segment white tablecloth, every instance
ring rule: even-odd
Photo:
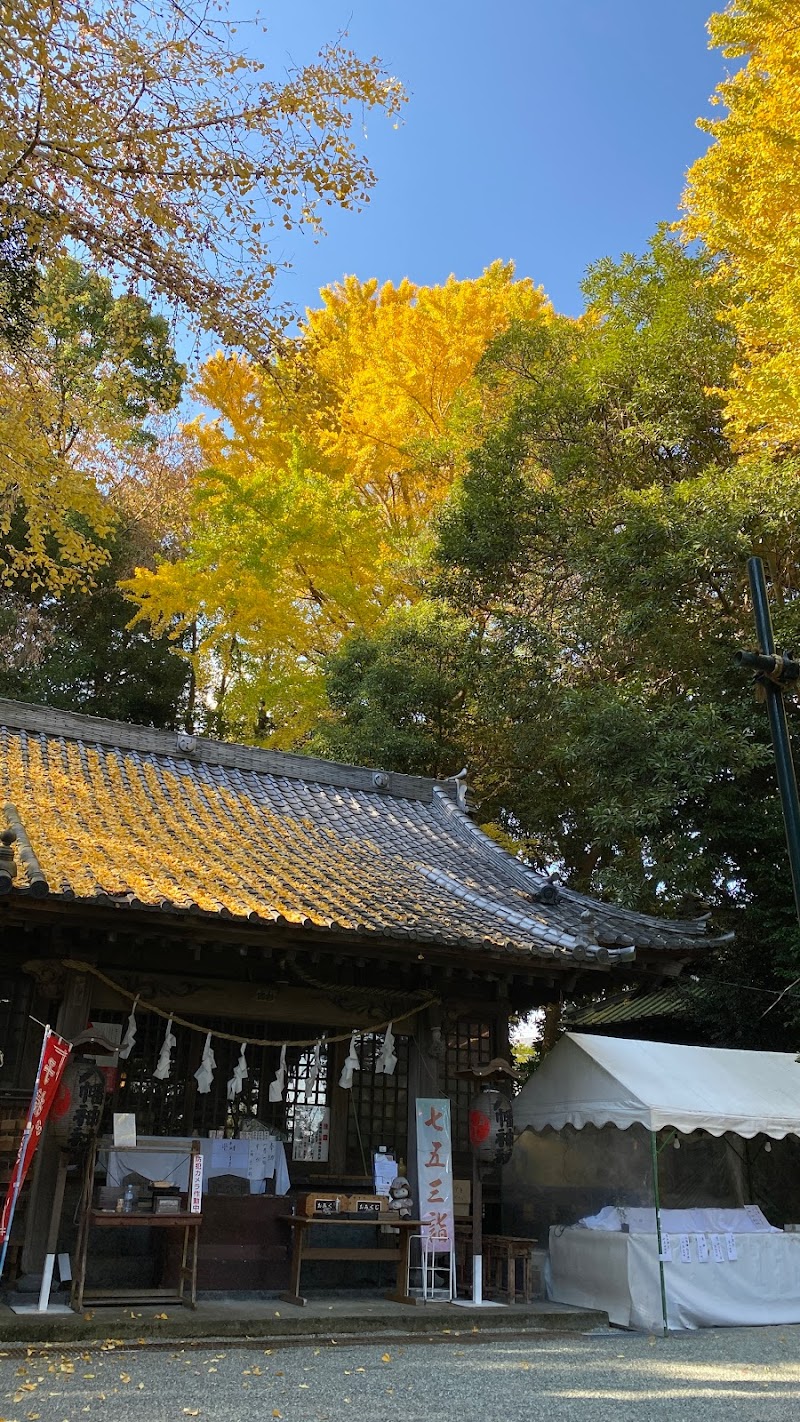
[[[737,1259],[714,1260],[710,1236],[706,1236],[709,1257],[704,1263],[698,1258],[697,1237],[690,1235],[691,1261],[682,1261],[679,1235],[669,1235],[672,1258],[664,1263],[669,1328],[682,1329],[724,1325],[783,1324],[800,1322],[800,1233],[734,1233]],[[619,1233],[576,1228],[550,1229],[548,1294],[554,1301],[604,1310],[613,1324],[651,1331],[661,1331],[663,1324],[656,1235]]]
[[[192,1138],[167,1138],[147,1137],[140,1140],[149,1147],[146,1151],[135,1148],[113,1149],[108,1150],[107,1185],[120,1185],[127,1174],[135,1172],[151,1180],[168,1180],[184,1191],[188,1190],[189,1158]],[[225,1162],[214,1164],[215,1147],[222,1143],[206,1138],[200,1138],[200,1151],[203,1156],[203,1192],[206,1193],[208,1179],[224,1174],[235,1174],[248,1178],[247,1166],[241,1167]],[[284,1146],[280,1141],[275,1141],[275,1161],[274,1165],[275,1195],[283,1196],[291,1188]],[[264,1177],[250,1180],[250,1194],[263,1194],[265,1191]],[[162,1152],[154,1148],[160,1143],[171,1148]]]

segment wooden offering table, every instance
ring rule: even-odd
[[[198,1236],[203,1214],[198,1210],[173,1213],[154,1213],[148,1210],[134,1210],[125,1214],[94,1207],[95,1171],[98,1151],[112,1148],[111,1140],[94,1137],[86,1155],[80,1212],[80,1222],[75,1256],[76,1265],[71,1292],[71,1307],[79,1313],[87,1305],[100,1306],[176,1302],[196,1308]],[[91,1230],[95,1227],[117,1229],[145,1228],[183,1230],[182,1251],[177,1270],[177,1282],[171,1287],[96,1289],[86,1290],[87,1267]],[[178,1148],[159,1143],[154,1147],[139,1146],[137,1150],[171,1154],[189,1161],[189,1187],[188,1203],[192,1203],[193,1164],[197,1158],[202,1162],[198,1140],[192,1140],[188,1151],[183,1143]],[[200,1204],[198,1176],[196,1204]]]
[[[78,1267],[72,1290],[71,1307],[80,1312],[86,1306],[105,1306],[175,1302],[196,1308],[196,1294],[198,1234],[203,1215],[197,1213],[157,1214],[141,1212],[122,1214],[91,1209],[86,1220],[78,1258]],[[93,1290],[89,1292],[85,1288],[87,1253],[89,1229],[97,1226],[115,1228],[183,1228],[183,1242],[177,1284],[172,1287],[140,1289]]]
[[[281,1217],[294,1231],[289,1291],[279,1295],[284,1302],[303,1307],[307,1301],[300,1293],[301,1272],[303,1260],[350,1262],[368,1261],[397,1262],[396,1290],[386,1295],[392,1301],[412,1305],[417,1301],[408,1294],[408,1268],[411,1233],[423,1231],[423,1222],[399,1218],[389,1213],[365,1218],[344,1218],[338,1215],[314,1216],[294,1215]],[[374,1228],[388,1225],[400,1232],[396,1247],[310,1246],[306,1243],[306,1232],[309,1227],[334,1227]]]

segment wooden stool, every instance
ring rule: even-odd
[[[514,1303],[519,1295],[523,1302],[530,1303],[533,1299],[533,1281],[531,1263],[531,1252],[537,1243],[536,1239],[483,1235],[484,1295],[504,1298],[507,1303]],[[518,1289],[518,1265],[519,1269],[521,1287]]]

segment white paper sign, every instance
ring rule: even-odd
[[[329,1156],[330,1109],[326,1107],[307,1105],[295,1105],[292,1156],[294,1161],[311,1161],[326,1162]]]
[[[136,1119],[134,1113],[113,1113],[113,1137],[115,1149],[136,1149]]]
[[[695,1238],[698,1260],[700,1262],[708,1262],[709,1258],[709,1252],[708,1243],[705,1234],[697,1233]]]
[[[736,1261],[738,1256],[737,1251],[735,1235],[732,1233],[726,1233],[725,1238],[728,1261]]]
[[[397,1161],[389,1154],[376,1152],[373,1157],[374,1190],[375,1194],[387,1197],[390,1195],[391,1185],[398,1173]]]
[[[420,1217],[435,1248],[443,1252],[452,1250],[454,1242],[454,1224],[450,1103],[448,1099],[424,1099],[416,1099],[417,1170],[420,1205]]]
[[[249,1144],[247,1140],[223,1139],[211,1140],[211,1157],[210,1166],[212,1170],[243,1175],[248,1174]]]
[[[276,1155],[276,1140],[273,1138],[251,1139],[247,1142],[249,1152],[247,1170],[249,1181],[260,1181],[271,1178],[275,1175]]]
[[[198,1153],[191,1156],[191,1169],[189,1187],[190,1213],[201,1213],[202,1209],[203,1155]]]
[[[724,1262],[725,1257],[720,1236],[716,1233],[712,1233],[710,1237],[713,1257],[716,1262]]]
[[[680,1258],[682,1262],[690,1263],[692,1260],[690,1236],[687,1234],[682,1234],[679,1236],[680,1252]]]
[[[659,1256],[660,1262],[671,1262],[673,1257],[672,1254],[671,1240],[669,1234],[662,1234],[661,1239],[661,1253]]]

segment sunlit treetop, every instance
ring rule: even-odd
[[[710,42],[739,64],[717,89],[712,102],[726,109],[724,116],[700,123],[713,139],[708,151],[690,168],[685,199],[687,235],[701,239],[720,262],[720,272],[732,285],[734,323],[742,345],[727,405],[734,440],[741,449],[775,451],[800,445],[800,14],[795,0],[736,0],[724,11],[709,21]]]
[[[69,239],[90,262],[176,304],[226,340],[262,352],[276,324],[266,305],[277,267],[272,244],[277,229],[319,225],[323,206],[353,207],[365,201],[374,176],[354,137],[353,116],[375,107],[395,113],[403,99],[400,85],[373,59],[362,60],[339,41],[321,51],[314,62],[273,77],[252,54],[252,25],[238,33],[223,4],[172,4],[167,0],[51,0],[47,3],[0,4],[0,198],[24,217],[33,250]]]

